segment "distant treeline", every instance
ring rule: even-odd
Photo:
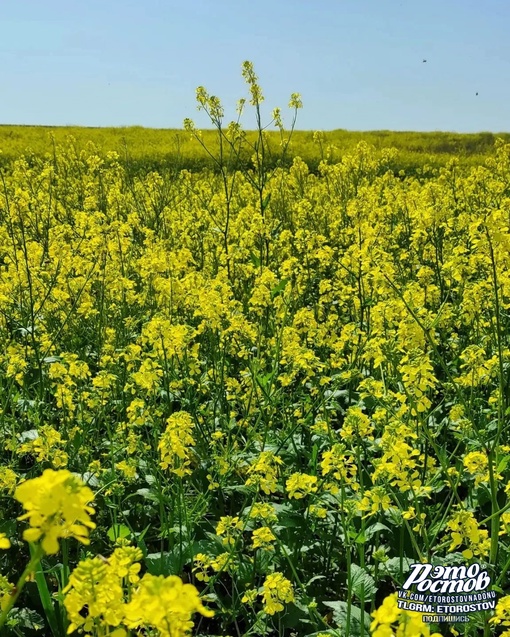
[[[55,145],[74,144],[78,153],[89,141],[95,145],[100,154],[115,150],[131,173],[136,174],[155,170],[162,172],[186,169],[193,171],[215,167],[215,163],[205,149],[185,131],[176,129],[153,129],[140,127],[96,128],[67,126],[63,127],[2,125],[0,129],[0,164],[6,165],[22,155],[42,156],[52,153]],[[443,166],[453,157],[457,157],[461,165],[468,167],[483,163],[485,158],[493,153],[495,140],[500,137],[510,142],[510,133],[497,133],[483,132],[472,134],[441,132],[349,131],[341,129],[323,132],[321,144],[314,140],[314,131],[294,131],[287,155],[281,159],[279,132],[268,132],[269,150],[267,168],[275,166],[280,158],[280,165],[290,165],[294,156],[300,156],[308,165],[311,171],[315,172],[321,160],[327,156],[330,162],[340,161],[343,154],[349,152],[362,140],[380,150],[393,147],[399,152],[388,167],[397,173],[403,171],[407,174],[428,174]],[[203,142],[214,156],[218,151],[217,131],[203,130]],[[237,163],[239,167],[250,168],[252,151],[247,144]],[[256,132],[247,132],[247,141],[253,143],[256,138]]]

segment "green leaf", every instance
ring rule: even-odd
[[[147,488],[141,488],[136,491],[136,495],[140,495],[141,496],[145,499],[155,502],[159,502],[159,498],[157,494],[156,494],[151,490]]]
[[[510,460],[510,456],[506,455],[501,459],[501,460],[498,465],[497,469],[497,473],[499,473],[503,472],[506,468]]]
[[[219,546],[210,540],[200,540],[184,546],[178,543],[169,551],[151,553],[146,555],[144,562],[149,573],[153,575],[177,575],[182,572],[184,565],[193,563],[194,556],[199,553],[205,553],[209,555],[217,555],[222,552],[223,547],[220,542]],[[212,536],[217,540],[220,539],[215,536]]]
[[[222,487],[222,491],[226,493],[236,492],[241,494],[244,495],[248,495],[251,493],[251,489],[243,484],[239,484],[237,485],[230,485],[224,486]]]
[[[381,565],[381,569],[392,576],[392,577],[398,581],[400,577],[400,557],[393,557],[388,560]],[[403,571],[403,575],[405,576],[414,560],[403,556],[402,563]]]
[[[248,587],[253,579],[253,564],[249,563],[247,560],[243,560],[238,564],[236,572],[237,582],[237,586],[244,587]]]
[[[482,507],[485,504],[491,502],[491,494],[489,489],[481,483],[475,491],[478,506]]]
[[[295,512],[288,512],[284,515],[279,515],[279,526],[274,528],[302,528],[304,524],[304,519],[302,514]]]
[[[178,560],[172,553],[166,552],[159,552],[148,554],[145,559],[145,563],[148,573],[154,576],[162,575],[167,576],[172,574],[176,574],[179,572],[178,565]]]
[[[133,534],[136,539],[136,543],[138,546],[142,551],[145,557],[148,553],[148,549],[146,544],[144,540],[144,538],[147,532],[151,527],[150,523],[143,531],[139,532],[134,532]]]
[[[362,531],[358,531],[355,529],[349,529],[348,532],[348,536],[357,543],[360,544],[364,544],[367,540],[366,534]]]
[[[318,575],[314,576],[306,582],[305,587],[307,587],[313,582],[322,579],[326,579],[326,576],[322,575]]]
[[[282,279],[271,291],[271,296],[272,300],[274,298],[282,292],[285,288],[289,280],[287,279]]]
[[[261,261],[260,263],[260,258],[256,256],[253,252],[250,252],[250,260],[253,265],[258,268],[259,266],[260,268]]]
[[[376,587],[374,578],[370,575],[361,567],[355,564],[351,564],[350,572],[352,593],[359,599],[364,599],[365,600],[370,599],[375,595]]]
[[[387,531],[391,534],[391,531],[389,527],[379,522],[369,526],[365,529],[365,536],[367,540],[371,539],[377,532],[383,531]]]
[[[344,601],[324,601],[323,604],[333,610],[333,618],[335,622],[341,630],[342,634],[347,631],[348,604]],[[351,603],[350,608],[350,624],[348,633],[350,637],[358,637],[361,633],[361,609]],[[363,623],[365,631],[365,635],[369,636],[369,629],[371,621],[369,612],[364,612]]]
[[[44,626],[44,620],[37,612],[26,608],[13,608],[8,616],[10,624],[23,628],[35,631],[43,630]]]
[[[265,388],[268,383],[273,377],[275,373],[276,372],[272,371],[263,376],[259,374],[257,376],[257,380],[260,384],[261,386]]]
[[[127,526],[120,524],[115,524],[110,527],[107,532],[107,535],[111,542],[115,542],[117,538],[123,538],[128,537],[132,534],[130,530]]]

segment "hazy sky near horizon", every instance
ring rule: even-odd
[[[181,128],[184,117],[192,117],[199,127],[207,127],[207,119],[196,111],[195,88],[200,85],[221,98],[226,110],[226,121],[234,117],[237,99],[248,95],[240,72],[243,60],[252,60],[263,90],[267,116],[275,106],[281,106],[286,123],[292,118],[287,106],[291,92],[301,93],[304,107],[299,113],[296,128],[310,130],[430,130],[510,132],[510,0],[217,0],[86,0],[9,0],[3,3],[0,25],[1,124],[112,126],[138,125],[161,128]],[[253,111],[247,110],[242,121],[245,128],[254,128]]]

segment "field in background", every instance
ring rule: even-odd
[[[182,169],[198,169],[212,166],[210,158],[197,142],[191,139],[189,133],[176,129],[156,129],[137,127],[109,128],[24,126],[2,125],[0,129],[0,164],[8,163],[22,154],[33,153],[40,155],[53,152],[53,145],[65,142],[70,135],[75,139],[77,148],[81,149],[89,142],[93,142],[100,152],[115,150],[131,172],[139,173],[151,170]],[[351,152],[360,141],[365,141],[379,151],[390,146],[398,150],[398,157],[390,167],[397,173],[403,169],[408,175],[413,174],[427,166],[431,169],[445,166],[449,159],[456,157],[462,166],[471,167],[482,163],[487,156],[493,155],[495,139],[499,137],[509,142],[510,133],[495,134],[484,132],[474,134],[402,132],[382,131],[359,132],[342,130],[324,132],[323,151],[329,145],[333,146],[330,158],[332,162],[340,160],[343,154]],[[313,131],[294,131],[287,164],[295,156],[300,156],[312,171],[316,170],[321,158],[321,149],[313,139]],[[217,134],[211,130],[203,130],[204,142],[209,149],[217,150]],[[276,150],[279,142],[278,132],[270,132],[269,136]],[[254,141],[256,133],[252,132],[248,134],[248,140]]]

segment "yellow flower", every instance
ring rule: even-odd
[[[214,571],[218,572],[224,570],[228,572],[235,570],[236,566],[231,558],[231,554],[226,552],[219,555],[211,561],[211,566]]]
[[[29,453],[34,454],[39,462],[45,461],[49,461],[55,469],[63,468],[67,465],[68,458],[67,453],[58,448],[66,442],[62,438],[59,432],[49,425],[42,425],[39,430],[37,437],[33,440],[20,445],[17,451],[18,454]]]
[[[128,628],[133,629],[144,626],[153,627],[160,632],[162,637],[185,636],[193,626],[191,619],[193,613],[198,612],[206,617],[213,617],[215,613],[202,605],[197,588],[190,584],[184,584],[178,576],[156,576],[145,574],[133,594],[131,600],[125,607],[125,616],[124,623]]]
[[[451,531],[451,538],[452,542],[448,551],[452,551],[463,544],[468,547],[462,551],[462,555],[467,559],[471,559],[474,555],[481,557],[489,555],[490,541],[487,530],[479,528],[477,521],[472,512],[464,510],[456,510],[446,525],[447,529]]]
[[[167,426],[161,437],[158,447],[161,457],[160,466],[164,469],[170,468],[171,471],[180,477],[193,473],[190,468],[189,470],[191,449],[195,443],[192,433],[194,427],[194,423],[190,414],[182,410],[171,415],[167,420]]]
[[[137,475],[136,470],[136,465],[124,460],[115,464],[115,468],[121,472],[128,481],[134,481]]]
[[[89,529],[96,528],[89,516],[94,513],[94,509],[88,505],[94,498],[93,492],[68,470],[55,471],[51,469],[46,469],[41,476],[24,482],[15,490],[15,498],[22,503],[24,508],[27,512],[17,519],[22,520],[28,519],[31,528],[24,531],[23,538],[29,542],[37,542],[42,538],[41,545],[44,551],[49,554],[56,554],[59,549],[58,539],[72,537],[85,544],[89,543],[88,537]]]
[[[289,493],[289,498],[294,498],[298,499],[302,498],[306,495],[317,492],[317,477],[301,473],[295,473],[286,481],[286,488]]]
[[[478,451],[474,451],[469,453],[464,457],[463,462],[465,468],[468,473],[475,476],[475,488],[482,482],[488,482],[489,480],[488,459],[486,454]],[[494,478],[500,479],[501,477],[498,473]]]
[[[69,634],[78,628],[82,628],[87,632],[92,631],[95,620],[99,619],[111,626],[117,626],[122,620],[124,614],[123,610],[124,596],[121,579],[113,572],[109,561],[99,557],[81,561],[71,574],[68,585],[64,588],[65,599],[64,604],[71,623],[68,630]],[[86,609],[86,614],[82,611]]]
[[[0,612],[4,610],[14,589],[14,585],[7,580],[7,578],[0,574]]]
[[[373,432],[374,428],[367,415],[363,413],[359,407],[351,407],[347,410],[340,434],[340,437],[347,442],[353,442],[359,439],[373,440]]]
[[[397,605],[397,595],[396,593],[386,597],[383,601],[383,604],[372,613],[373,620],[369,629],[373,630],[380,624],[390,624],[396,621],[400,613],[400,610]]]
[[[244,603],[252,604],[256,599],[257,595],[257,589],[250,589],[245,592],[245,593],[241,600],[243,604]]]
[[[383,487],[377,486],[372,489],[365,491],[364,496],[359,505],[359,509],[362,511],[369,511],[368,515],[375,514],[380,510],[385,511],[391,507],[391,499],[385,491]]]
[[[278,465],[284,464],[282,459],[269,451],[262,451],[259,455],[256,461],[253,462],[247,470],[249,477],[244,485],[249,486],[253,485],[257,486],[268,495],[277,491]]]
[[[409,637],[442,637],[437,633],[430,635],[430,626],[422,621],[422,613],[402,610],[398,608],[397,599],[397,592],[386,597],[381,606],[372,613],[373,620],[370,625],[370,630],[373,637]],[[392,626],[398,619],[398,626],[395,633]]]
[[[251,518],[260,518],[268,522],[274,522],[278,520],[274,507],[268,503],[254,503],[250,511],[249,516]]]
[[[10,496],[14,492],[18,479],[17,474],[13,470],[6,467],[0,467],[0,490],[5,490]]]
[[[270,544],[276,540],[276,538],[270,528],[266,526],[255,530],[252,533],[252,539],[253,541],[252,546],[254,549],[259,548],[264,548],[268,550],[273,550],[274,547]]]
[[[9,549],[11,545],[10,541],[4,533],[0,533],[0,549],[4,549],[5,550]]]
[[[313,504],[311,504],[308,508],[309,515],[313,517],[319,518],[323,519],[327,517],[327,510],[326,508],[319,505]]]
[[[263,584],[263,590],[261,594],[264,602],[264,610],[267,614],[272,615],[279,611],[283,610],[284,606],[282,602],[290,602],[294,601],[294,596],[292,583],[288,580],[280,572],[276,572],[267,576]]]
[[[289,104],[289,108],[299,109],[303,107],[303,106],[300,93],[292,93],[290,99]]]
[[[198,553],[194,558],[195,565],[191,571],[195,574],[195,578],[200,581],[208,582],[210,580],[210,576],[207,573],[207,568],[212,567],[212,559],[208,556],[202,553]]]
[[[416,518],[416,512],[414,507],[410,506],[406,511],[402,513],[402,517],[407,520],[410,520]]]
[[[335,443],[330,449],[323,452],[321,464],[322,474],[324,477],[331,473],[335,479],[349,485],[356,491],[359,486],[355,481],[357,470],[354,458],[342,443]]]
[[[216,534],[219,536],[225,536],[222,541],[224,545],[233,545],[235,542],[235,538],[243,528],[243,524],[239,517],[223,516],[218,523],[216,529]]]
[[[488,621],[491,623],[497,624],[501,624],[504,626],[510,626],[510,596],[506,596],[502,597],[498,600],[495,611],[495,615]]]

